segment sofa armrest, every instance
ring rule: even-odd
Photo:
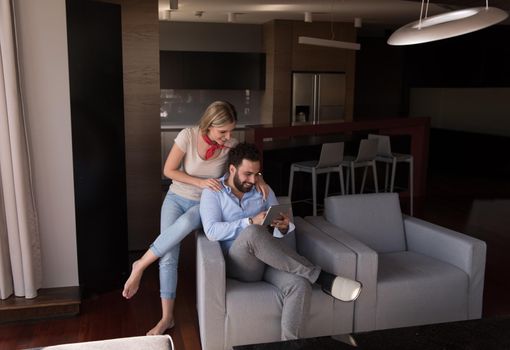
[[[202,348],[209,350],[224,349],[224,344],[226,305],[225,301],[226,295],[226,281],[225,260],[219,242],[209,241],[202,231],[197,234],[196,264],[197,292],[197,302],[198,316]]]
[[[295,218],[296,230],[295,228],[296,249],[302,256],[306,257],[309,261],[318,266],[323,270],[330,273],[352,279],[356,279],[356,256],[354,252],[301,218]],[[354,311],[355,307],[354,303],[345,303],[321,293],[324,302],[327,301],[331,307],[331,321],[321,326],[321,330],[319,334],[339,334],[348,332],[352,332],[354,323]]]
[[[356,332],[372,330],[375,329],[377,293],[378,256],[377,252],[336,226],[327,221],[322,217],[317,216],[305,217],[306,222],[307,222],[347,247],[355,253],[357,258],[356,273],[355,279],[362,283],[363,287],[360,297],[356,300],[354,328]]]
[[[349,249],[337,241],[325,234],[315,227],[308,223],[300,217],[295,217],[296,231],[296,250],[314,264],[319,266],[324,270],[330,273],[354,279],[356,278],[356,255]]]
[[[466,272],[469,277],[469,304],[468,319],[481,318],[485,267],[486,253],[486,246],[485,242],[470,236],[412,217],[404,216],[404,225],[408,250],[419,253],[437,259],[455,266]]]
[[[92,349],[111,350],[119,350],[117,349],[130,350],[146,349],[157,350],[174,350],[172,339],[169,335],[158,335],[154,336],[143,336],[119,338],[110,339],[95,341],[90,341],[57,345],[38,348],[32,348],[26,350],[34,350],[38,349],[45,350],[88,350]]]

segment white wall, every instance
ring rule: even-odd
[[[510,88],[412,88],[410,95],[410,116],[426,116],[431,117],[431,126],[437,128],[488,134],[506,136],[510,136]]]
[[[19,57],[22,67],[22,82],[29,135],[34,185],[40,228],[42,255],[43,288],[78,286],[78,278],[72,152],[72,150],[66,23],[65,0],[16,0],[15,5],[19,43]]]

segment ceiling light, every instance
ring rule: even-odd
[[[311,23],[312,21],[312,13],[310,12],[305,12],[304,15],[304,22]]]
[[[386,42],[391,45],[409,45],[422,43],[444,39],[461,35],[476,31],[491,26],[504,20],[509,16],[506,12],[500,9],[488,6],[488,0],[486,0],[486,6],[448,12],[443,14],[427,17],[428,7],[428,0],[424,17],[423,12],[424,0],[422,0],[422,4],[420,14],[420,19],[404,26],[395,31]]]
[[[340,41],[323,39],[303,36],[298,36],[298,44],[304,44],[329,47],[356,50],[360,50],[360,44],[356,43]]]

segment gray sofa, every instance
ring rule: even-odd
[[[197,238],[197,304],[202,350],[218,350],[229,349],[235,345],[241,345],[277,341],[281,340],[281,319],[282,297],[274,286],[266,282],[244,283],[237,280],[227,278],[225,272],[225,260],[218,242],[209,241],[203,233],[198,233]],[[288,244],[297,247],[297,251],[319,266],[332,273],[354,278],[356,271],[356,254],[345,246],[300,218],[295,219],[296,230],[284,238]],[[311,304],[310,315],[305,326],[303,337],[309,337],[352,332],[353,326],[354,303],[346,303],[338,301],[321,291],[320,287],[314,284]]]
[[[391,193],[329,197],[325,200],[324,217],[306,217],[305,220],[352,250],[357,255],[357,266],[356,279],[362,283],[364,288],[360,297],[355,303],[354,332],[470,319],[481,318],[486,250],[485,242],[419,219],[401,215],[398,194]]]

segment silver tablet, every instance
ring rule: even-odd
[[[284,213],[288,215],[290,219],[290,216],[292,211],[291,209],[291,205],[289,204],[277,204],[279,205],[274,205],[269,208],[267,212],[263,222],[262,225],[270,225],[273,221],[273,220],[277,219],[281,217],[280,213]]]

